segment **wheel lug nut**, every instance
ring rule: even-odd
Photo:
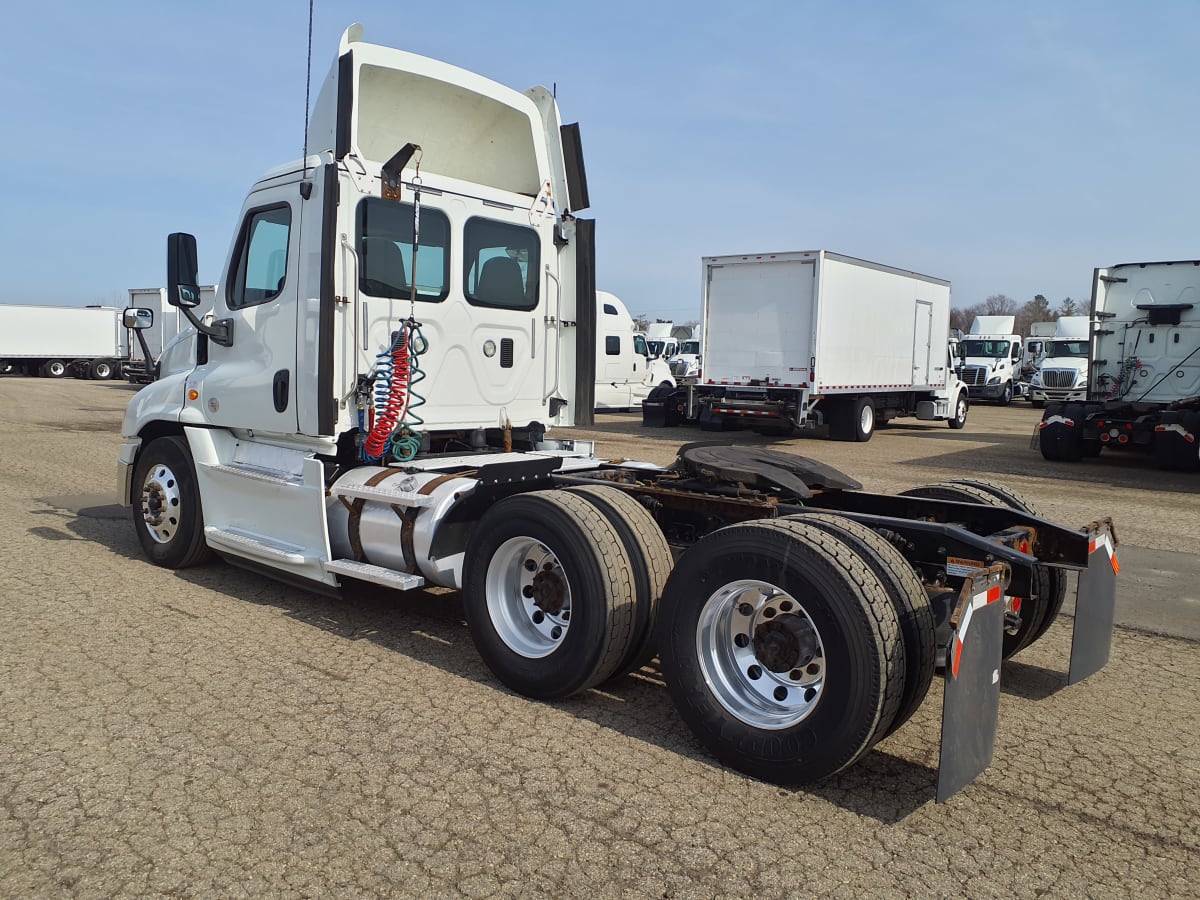
[[[535,624],[540,624],[544,621],[545,617],[543,611],[539,610],[535,610],[532,615],[532,619]]]
[[[750,617],[753,613],[753,607],[747,603],[741,603],[738,608],[738,612],[743,616]]]
[[[533,571],[537,569],[537,563],[532,559],[526,559],[523,564],[525,569],[528,571]]]
[[[742,633],[738,633],[734,638],[735,645],[740,648],[746,648],[750,643],[750,639],[749,635]]]
[[[551,632],[551,637],[556,640],[560,638],[562,634],[562,628],[559,626],[555,626]]]
[[[525,585],[522,590],[523,596],[528,599],[534,597],[534,591],[532,585]]]
[[[776,700],[781,702],[787,699],[788,689],[782,686],[777,686],[774,691],[774,697]]]
[[[747,676],[752,680],[759,680],[762,676],[762,668],[756,665],[752,665],[747,671]]]

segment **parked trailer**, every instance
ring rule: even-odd
[[[1094,270],[1086,395],[1076,399],[1078,388],[1066,402],[1047,402],[1034,440],[1047,460],[1076,461],[1108,451],[1138,451],[1149,453],[1155,465],[1168,469],[1200,470],[1200,312],[1196,308],[1200,291],[1200,261],[1123,264]]]
[[[353,25],[316,102],[309,132],[316,155],[267,174],[245,201],[212,318],[163,355],[161,377],[131,401],[122,426],[120,493],[142,548],[154,564],[181,569],[213,554],[321,592],[364,581],[404,590],[437,585],[461,590],[469,633],[497,680],[532,698],[559,700],[636,670],[655,655],[681,714],[711,753],[740,770],[781,783],[809,783],[850,765],[920,707],[937,668],[945,669],[939,799],[967,783],[992,757],[1001,661],[1038,638],[1059,613],[1069,569],[1080,572],[1070,680],[1086,677],[1107,660],[1115,582],[1110,525],[1103,521],[1076,531],[1045,521],[1015,494],[985,482],[946,482],[895,495],[867,492],[850,476],[789,454],[725,446],[684,446],[672,467],[597,459],[591,445],[547,434],[591,415],[595,377],[594,223],[576,216],[589,205],[578,128],[561,125],[554,95],[539,87],[522,94],[449,65],[363,42]],[[199,299],[195,238],[177,233],[168,240],[168,300],[190,316]]]
[[[747,427],[764,435],[787,436],[800,427],[826,423],[834,439],[869,441],[877,423],[911,415],[923,420],[947,420],[952,428],[963,428],[968,412],[968,393],[952,372],[945,338],[949,327],[950,285],[946,281],[825,251],[709,257],[703,259],[705,357],[701,376],[696,383],[654,393],[643,405],[643,423],[658,426],[693,420],[714,431]]]
[[[122,323],[122,310],[100,306],[70,307],[0,304],[0,371],[59,379],[68,375],[105,380],[119,376],[123,365],[129,356],[129,333]]]
[[[177,309],[166,302],[166,288],[137,288],[129,290],[129,309],[149,310],[151,317],[151,325],[135,330],[136,339],[130,343],[130,357],[125,367],[125,377],[132,383],[144,384],[154,380],[156,370],[155,366],[165,347],[182,332],[192,327],[185,316],[181,315]],[[196,312],[201,316],[211,309],[215,300],[216,285],[200,286],[201,302]]]

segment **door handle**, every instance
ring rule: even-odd
[[[289,401],[290,370],[283,369],[278,371],[274,375],[272,389],[275,410],[281,414],[287,409]]]

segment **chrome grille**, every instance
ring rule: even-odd
[[[1075,385],[1077,374],[1076,370],[1068,369],[1042,369],[1041,376],[1043,386],[1049,388],[1073,388]]]
[[[986,367],[974,366],[964,366],[959,368],[957,373],[960,380],[965,384],[969,386],[980,386],[986,384],[988,370]]]

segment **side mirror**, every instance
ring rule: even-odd
[[[170,305],[190,309],[200,306],[201,298],[199,286],[196,239],[193,235],[185,233],[173,233],[168,236],[168,275],[167,300]]]
[[[141,330],[149,328],[153,325],[154,319],[153,310],[148,308],[126,308],[123,313],[123,324],[126,329]]]

